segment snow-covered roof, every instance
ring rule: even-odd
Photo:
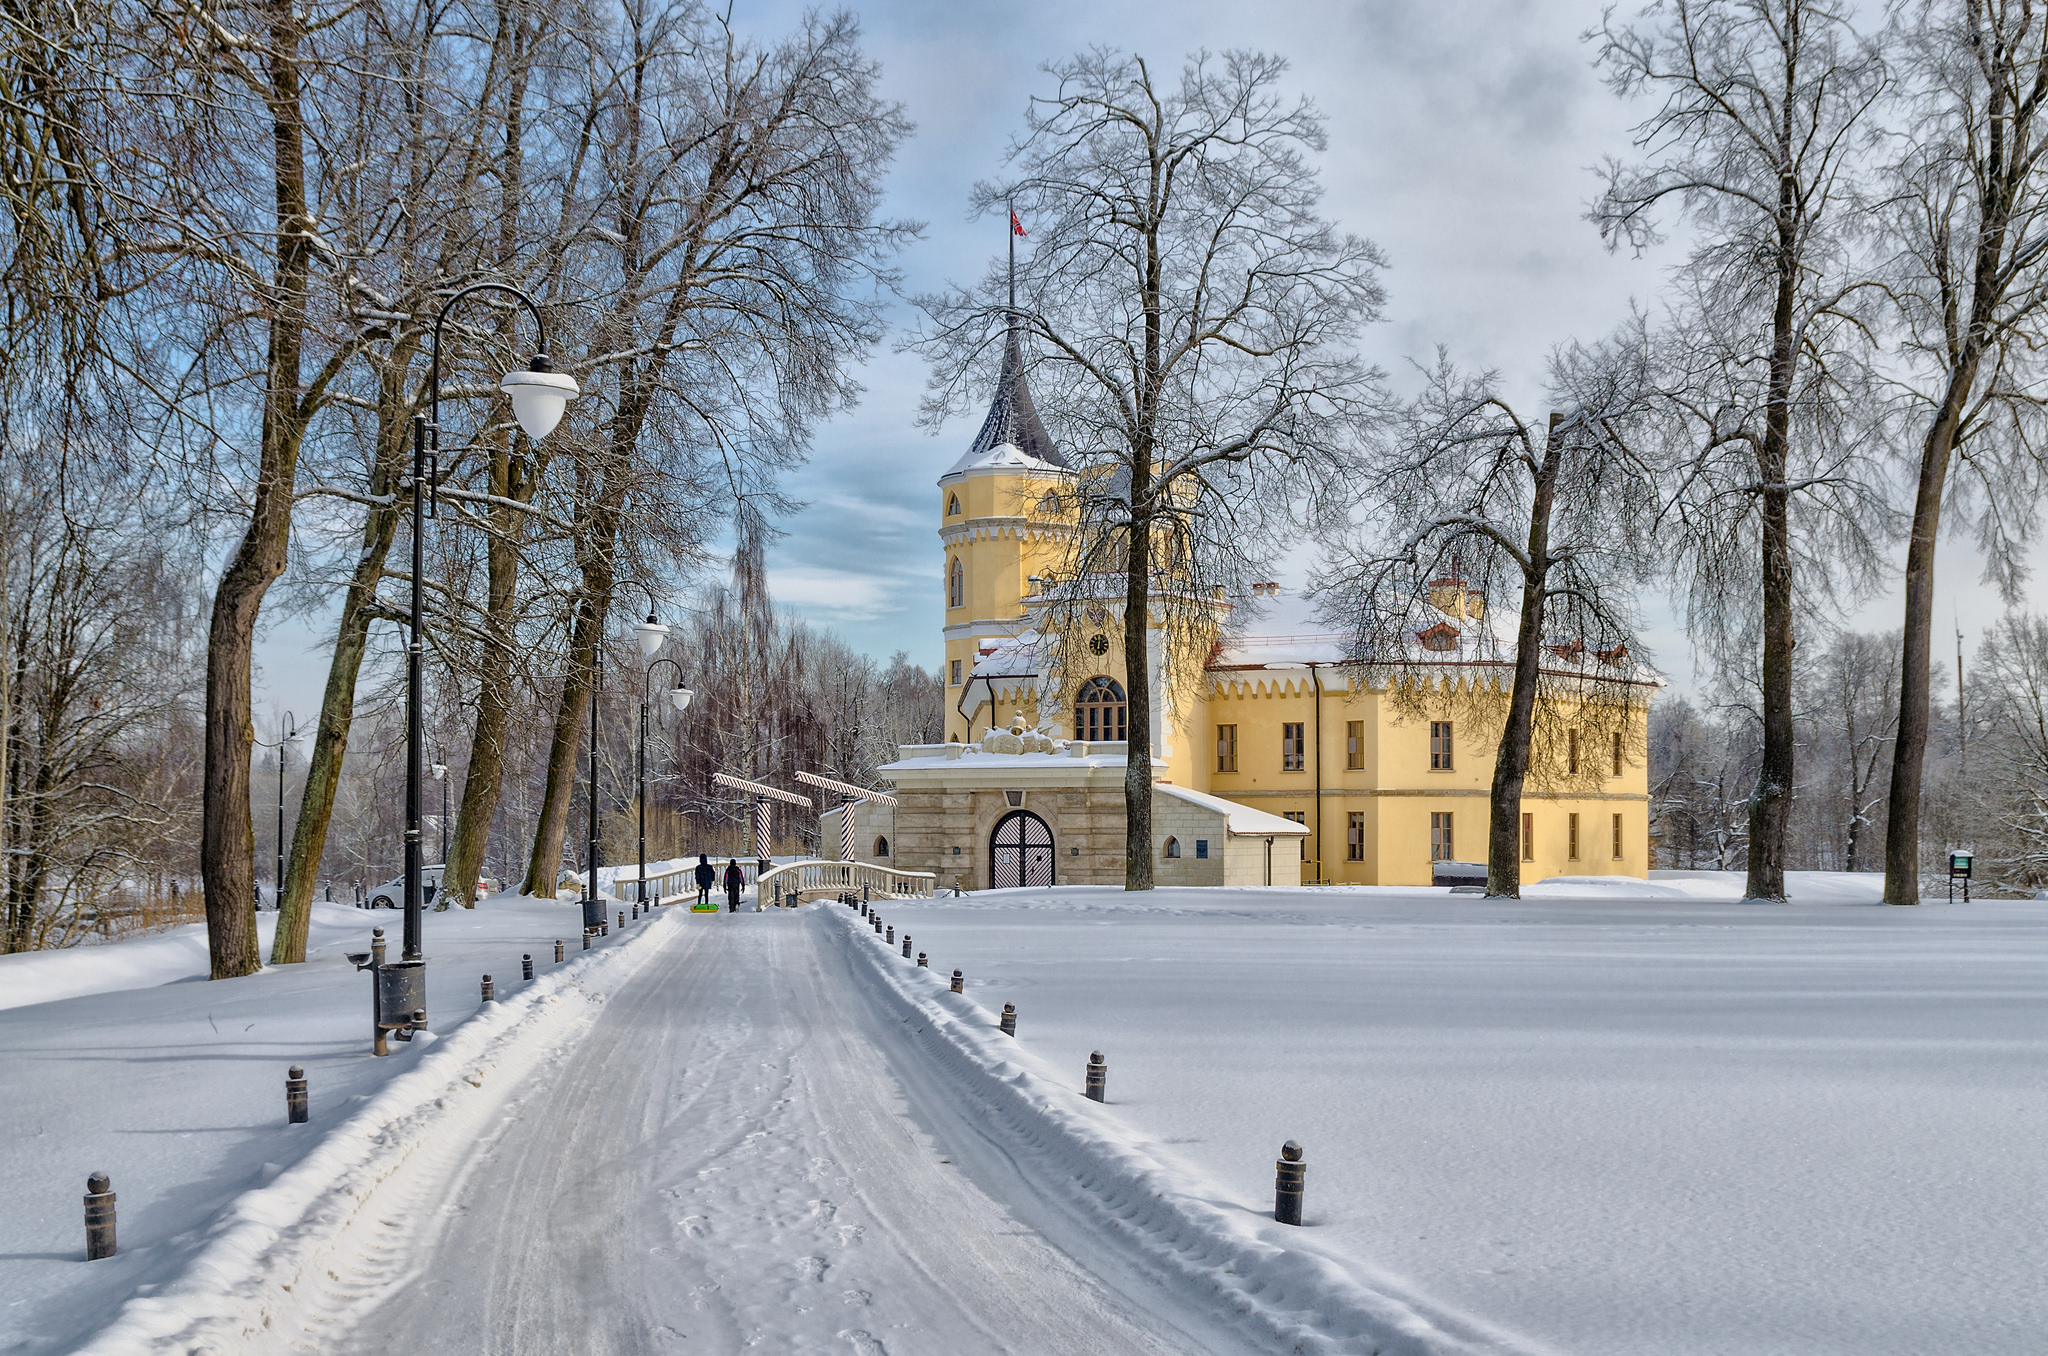
[[[1261,592],[1231,599],[1250,621],[1240,623],[1236,633],[1220,637],[1220,647],[1208,664],[1212,668],[1300,667],[1309,664],[1335,664],[1348,657],[1349,637],[1315,618],[1313,602],[1298,592]]]
[[[1155,783],[1154,792],[1183,800],[1226,815],[1228,833],[1233,835],[1254,836],[1307,836],[1310,831],[1305,825],[1219,797],[1173,784]]]
[[[1026,378],[1017,328],[1013,322],[1006,336],[1003,359],[989,413],[968,450],[940,480],[972,470],[997,469],[1035,470],[1066,469],[1068,464],[1054,444],[1035,411]]]

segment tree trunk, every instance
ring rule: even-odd
[[[395,502],[370,507],[362,530],[362,548],[344,600],[301,802],[294,829],[270,960],[272,965],[303,963],[315,886],[324,852],[353,717],[355,692],[371,624],[378,614],[377,590],[403,509]],[[387,374],[383,396],[387,417],[380,431],[378,454],[368,486],[372,495],[391,494],[408,447],[409,416],[400,400],[399,381]],[[405,362],[395,358],[392,367],[402,378]]]
[[[444,877],[444,888],[471,908],[502,789],[505,744],[513,702],[512,664],[520,531],[524,518],[515,510],[495,504],[489,512],[494,524],[487,545],[488,598],[485,625],[486,639],[480,667],[478,705],[458,817]],[[531,478],[517,477],[509,450],[502,446],[493,449],[490,477],[490,494],[525,502],[531,491]]]
[[[1790,404],[1797,363],[1795,309],[1799,281],[1796,190],[1791,174],[1780,178],[1778,274],[1773,320],[1764,435],[1758,449],[1762,650],[1760,675],[1763,739],[1758,777],[1750,799],[1746,899],[1784,901],[1785,843],[1795,783],[1796,742],[1794,677],[1793,572],[1787,480],[1790,431]]]
[[[1152,742],[1150,726],[1152,710],[1149,660],[1150,516],[1137,508],[1142,494],[1149,499],[1149,487],[1140,486],[1141,474],[1149,478],[1149,465],[1142,474],[1134,469],[1132,489],[1133,509],[1127,561],[1123,640],[1126,676],[1126,703],[1127,765],[1125,783],[1126,821],[1126,890],[1149,890],[1155,886],[1152,853]]]
[[[1560,455],[1557,428],[1562,416],[1554,413],[1533,490],[1514,673],[1508,712],[1497,753],[1489,804],[1487,897],[1519,898],[1519,865],[1521,857],[1520,804],[1529,765],[1533,715],[1539,684],[1548,561],[1547,542]]]
[[[309,258],[298,51],[299,21],[290,5],[273,0],[269,15],[268,101],[272,122],[277,234],[259,458],[249,527],[217,585],[208,636],[201,855],[211,979],[248,975],[259,969],[250,791],[251,723],[251,658],[256,620],[264,595],[286,566],[296,465],[303,425],[300,402],[307,277]]]
[[[1920,901],[1919,829],[1924,759],[1929,732],[1935,551],[1946,476],[1963,405],[1974,384],[1977,367],[1976,354],[1970,351],[1956,370],[1924,442],[1904,578],[1904,616],[1901,645],[1900,704],[1888,801],[1888,819],[1885,846],[1885,902],[1895,905],[1914,905]]]

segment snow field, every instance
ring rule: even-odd
[[[1203,1181],[1109,1108],[1084,1099],[1080,1064],[1062,1072],[1031,1052],[1026,1030],[1016,1040],[999,1033],[993,1011],[950,989],[950,967],[920,968],[882,940],[854,910],[823,901],[815,905],[862,963],[878,1000],[930,1036],[922,1052],[954,1078],[956,1095],[970,1101],[1025,1177],[1114,1236],[1156,1280],[1189,1293],[1197,1305],[1229,1312],[1259,1349],[1306,1353],[1445,1354],[1530,1350],[1486,1326],[1362,1278],[1271,1218],[1270,1197],[1262,1215]],[[902,931],[912,901],[894,900],[881,912]],[[918,931],[917,946],[929,952],[924,931]]]
[[[1876,907],[1869,879],[1795,878],[1792,906],[1740,905],[1740,880],[1689,872],[1628,896],[1611,883],[1550,882],[1519,904],[1424,890],[1158,890],[1144,897],[1104,888],[1012,891],[885,905],[885,918],[932,956],[929,976],[864,938],[892,993],[949,1015],[940,1059],[961,1062],[961,1092],[1062,1147],[1031,1151],[1054,1178],[1064,1164],[1136,1217],[1191,1219],[1184,1234],[1251,1239],[1326,1265],[1355,1290],[1405,1307],[1459,1342],[1600,1356],[1921,1356],[1924,1352],[2035,1353],[2048,1322],[2048,1230],[2040,1226],[2048,1191],[2048,908],[2034,901],[1899,909]],[[1306,1229],[1270,1223],[1273,1158],[1288,1137],[1308,1149]],[[1088,1050],[1107,1054],[1109,1106],[1079,1097]],[[994,1027],[1005,1000],[1020,1009],[1016,1049]],[[954,966],[967,974],[965,998],[942,992]],[[1277,1304],[1316,1326],[1307,1300]],[[1283,1292],[1262,1272],[1261,1304]]]
[[[0,1212],[0,1353],[70,1351],[89,1341],[97,1351],[151,1350],[184,1334],[220,1336],[261,1320],[322,1235],[342,1232],[354,1207],[396,1161],[463,1140],[428,1130],[477,1102],[505,1076],[573,1040],[591,1007],[639,963],[641,934],[683,925],[673,910],[581,953],[577,906],[501,896],[470,910],[425,915],[430,1030],[381,1061],[368,1054],[369,978],[345,963],[342,951],[367,949],[371,927],[382,926],[396,955],[402,916],[323,903],[316,908],[307,962],[220,984],[206,983],[203,931],[190,967],[177,934],[63,953],[60,967],[40,955],[0,958],[0,995],[14,995],[17,970],[40,992],[78,995],[0,1010],[0,1179],[8,1183],[8,1207]],[[81,1215],[85,1175],[109,1171],[119,1203],[119,1254],[85,1264]],[[308,1070],[311,1124],[285,1125],[283,1075],[291,1063]],[[123,976],[171,977],[150,987],[103,992],[93,978],[92,960]],[[482,1006],[477,976],[492,973],[500,1002]],[[520,954],[534,955],[536,979],[520,981]],[[565,965],[553,965],[555,937],[566,939]]]

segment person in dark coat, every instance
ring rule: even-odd
[[[709,893],[717,881],[717,870],[708,861],[708,854],[700,854],[700,859],[693,873],[698,890],[698,902],[700,906],[708,903]]]
[[[737,912],[741,893],[744,883],[744,873],[737,863],[736,859],[730,859],[724,872],[723,881],[728,899],[728,912]]]

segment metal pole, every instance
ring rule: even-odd
[[[594,629],[589,677],[590,691],[590,712],[587,823],[587,890],[585,912],[585,928],[603,923],[603,911],[598,902],[598,851],[599,817],[597,777],[599,728],[598,687],[600,658]],[[593,603],[592,628],[599,624]]]
[[[427,420],[415,415],[414,425],[411,575],[407,669],[407,721],[408,729],[405,852],[405,902],[402,960],[422,960],[422,928],[423,888],[421,783],[424,772],[423,693],[423,599],[422,588]],[[438,329],[436,325],[435,385],[438,381]]]
[[[448,850],[448,804],[449,798],[448,775],[444,764],[444,771],[440,780],[442,789],[441,794],[442,801],[440,827],[440,861],[445,868]],[[445,876],[442,882],[442,889],[446,888]]]
[[[651,665],[643,673],[643,698],[640,705],[637,768],[638,860],[637,890],[638,896],[642,901],[646,898],[645,875],[646,848],[645,843],[645,798],[646,748],[648,717],[648,690],[651,677]]]
[[[285,738],[281,730],[278,752],[279,765],[277,811],[277,857],[276,892],[272,908],[281,912],[285,865],[284,820],[285,794]]]

